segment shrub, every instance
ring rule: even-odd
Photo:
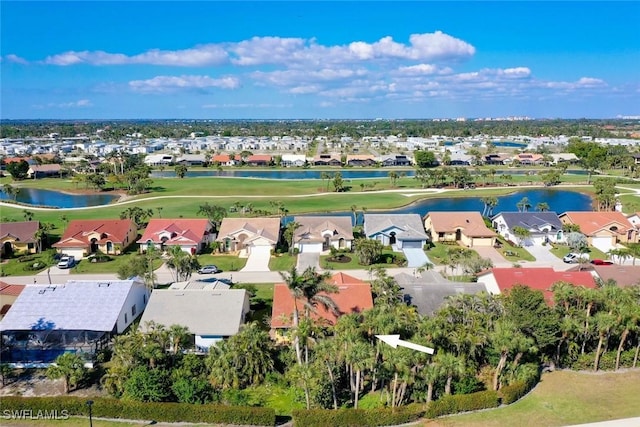
[[[145,403],[98,397],[92,399],[94,403],[92,409],[93,416],[109,418],[155,420],[161,422],[180,422],[267,426],[275,426],[275,410],[268,408],[242,407],[206,404],[201,405],[180,403]],[[59,411],[66,410],[69,415],[76,415],[87,416],[88,410],[85,398],[63,396],[57,397],[25,397],[7,396],[0,399],[0,411],[9,411],[30,410],[34,413],[41,411]]]
[[[507,405],[515,402],[528,393],[530,389],[527,383],[522,381],[518,381],[506,386],[502,387],[500,390],[500,394],[502,401],[502,403]]]
[[[403,424],[415,421],[423,417],[425,411],[424,405],[418,404],[413,404],[396,408],[358,409],[341,409],[337,411],[326,409],[316,409],[308,410],[304,409],[294,410],[292,414],[295,427],[323,427],[327,426],[340,427],[371,427]]]
[[[498,407],[500,403],[498,393],[492,390],[488,390],[469,394],[459,395],[446,395],[436,401],[430,403],[427,410],[426,415],[428,418],[432,418],[455,413]]]

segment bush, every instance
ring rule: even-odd
[[[502,387],[500,390],[500,394],[503,404],[507,405],[515,402],[528,393],[530,388],[526,382],[521,381],[517,381],[507,386]]]
[[[499,397],[497,391],[489,390],[469,394],[459,395],[446,395],[436,401],[429,403],[426,415],[429,418],[435,418],[440,416],[462,412],[498,407],[500,403]]]
[[[93,416],[109,418],[153,420],[161,422],[180,422],[226,424],[239,425],[274,426],[276,419],[274,410],[270,408],[242,407],[205,404],[199,405],[180,403],[145,403],[120,400],[111,398],[93,398],[94,403],[92,409]],[[29,410],[35,413],[39,411],[66,411],[70,415],[87,416],[89,411],[86,405],[87,399],[67,396],[53,397],[27,397],[5,396],[0,401],[0,411],[10,411]]]
[[[308,410],[304,409],[294,410],[292,414],[295,427],[323,427],[327,426],[340,427],[366,427],[385,426],[403,424],[415,421],[423,417],[425,412],[424,405],[418,404],[413,404],[396,408],[360,409],[341,409],[337,411],[326,409],[316,409]]]
[[[575,370],[593,370],[593,366],[595,361],[595,352],[592,352],[579,355],[576,360],[568,362],[568,368]],[[612,371],[615,369],[616,351],[609,351],[601,355],[598,369],[608,371]],[[621,354],[620,367],[632,367],[635,351],[635,349],[624,351]]]

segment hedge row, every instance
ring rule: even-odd
[[[127,401],[109,398],[93,398],[92,414],[96,417],[152,420],[164,422],[178,422],[213,423],[239,425],[274,426],[276,420],[275,411],[270,408],[215,405],[209,404],[199,405],[180,403],[146,403]],[[67,397],[20,397],[8,396],[0,399],[0,411],[12,411],[29,410],[35,413],[39,411],[65,411],[70,415],[81,415],[88,416],[87,398]]]
[[[581,354],[576,360],[568,363],[568,368],[575,370],[593,370],[593,366],[595,361],[595,352]],[[617,354],[616,351],[608,351],[602,355],[599,364],[599,370],[611,371],[615,370],[615,362]],[[633,366],[633,362],[635,355],[635,348],[621,352],[620,367],[623,368],[629,368]]]
[[[341,409],[337,411],[328,409],[314,409],[308,410],[304,409],[294,410],[292,414],[295,427],[324,427],[328,426],[337,427],[370,427],[396,425],[403,424],[416,421],[423,417],[425,412],[424,405],[418,404],[412,404],[410,405],[394,408],[358,409]]]
[[[435,418],[440,416],[469,411],[499,407],[500,401],[497,391],[483,391],[474,393],[458,395],[446,395],[436,401],[430,402],[426,414],[427,418]]]

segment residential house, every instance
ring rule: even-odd
[[[248,156],[245,160],[245,163],[250,166],[263,167],[272,165],[273,161],[273,157],[270,155],[258,154]]]
[[[342,166],[341,156],[338,154],[321,154],[313,158],[313,166],[335,166],[339,167]]]
[[[346,159],[346,163],[348,166],[361,167],[366,167],[375,166],[377,163],[376,159],[371,155],[347,155]]]
[[[525,246],[540,245],[547,242],[560,242],[564,241],[564,234],[562,228],[562,223],[555,212],[546,211],[544,212],[502,212],[492,217],[491,219],[494,229],[505,239]],[[521,243],[520,238],[514,230],[517,226],[528,231],[529,235],[524,237]]]
[[[107,346],[114,335],[123,333],[145,309],[149,298],[149,291],[143,282],[134,280],[76,281],[72,280],[64,284],[42,285],[29,285],[24,288],[0,323],[0,332],[2,336],[2,361],[20,366],[46,366],[52,362],[61,354],[68,352],[79,354],[90,364],[98,351]]]
[[[310,314],[311,318],[325,326],[333,326],[341,315],[355,313],[360,313],[373,307],[373,299],[371,291],[371,286],[367,283],[356,278],[343,273],[336,273],[327,280],[338,289],[336,293],[320,293],[320,295],[330,297],[338,308],[335,312],[320,305],[316,305]],[[278,341],[286,340],[285,334],[292,325],[294,309],[296,302],[291,292],[285,283],[274,284],[274,289],[271,322],[271,335]],[[298,300],[297,305],[301,317],[304,316],[303,301]]]
[[[25,287],[25,285],[18,285],[10,284],[0,281],[0,320],[2,320],[9,310],[17,298]]]
[[[27,172],[27,177],[33,179],[49,177],[60,177],[62,170],[60,164],[50,163],[52,164],[31,165]]]
[[[433,242],[459,244],[467,247],[482,246],[493,246],[496,240],[497,234],[486,226],[480,213],[475,211],[467,212],[430,212],[424,218],[425,230]]]
[[[611,265],[591,265],[593,277],[600,280],[604,283],[614,281],[619,287],[625,287],[637,285],[640,286],[640,265],[622,265],[615,264]]]
[[[0,244],[1,256],[7,258],[17,254],[22,254],[37,253],[40,249],[40,240],[38,236],[38,231],[40,226],[39,221],[22,221],[20,222],[8,222],[0,223]]]
[[[619,244],[623,244],[636,241],[637,237],[637,232],[634,226],[622,212],[615,211],[589,212],[591,211],[573,212],[569,211],[558,216],[563,224],[574,224],[579,226],[580,232],[586,236],[588,240],[588,244],[597,248],[605,253],[616,248]]]
[[[510,154],[505,154],[491,153],[493,154],[488,154],[484,156],[483,163],[486,165],[505,165],[510,164],[512,160]]]
[[[236,161],[235,159],[231,159],[230,155],[228,154],[219,154],[211,157],[211,163],[216,164],[220,166],[235,166],[237,162]]]
[[[546,301],[551,304],[553,301],[553,293],[551,289],[554,283],[565,282],[575,286],[581,286],[587,288],[596,288],[596,283],[590,272],[586,271],[556,271],[552,268],[494,268],[478,274],[478,283],[483,283],[486,287],[487,291],[492,294],[501,294],[507,292],[517,285],[522,285],[542,292]]]
[[[184,154],[177,158],[174,163],[187,166],[202,166],[206,161],[206,154]]]
[[[192,289],[168,290],[154,290],[140,321],[140,325],[143,329],[148,321],[168,327],[175,325],[187,327],[190,333],[194,335],[194,343],[197,351],[207,353],[210,347],[220,341],[238,333],[250,310],[249,295],[245,289]]]
[[[578,163],[579,161],[578,157],[573,153],[553,153],[548,156],[553,160],[549,163],[552,165],[555,165],[563,163],[572,164]]]
[[[636,212],[631,214],[627,215],[627,218],[629,221],[634,227],[636,231],[636,240],[640,239],[640,212]]]
[[[408,262],[407,267],[420,267],[429,261],[423,249],[429,239],[424,230],[424,226],[419,214],[364,214],[364,231],[367,238],[379,241],[385,246],[390,246],[396,251],[400,251],[404,253]]]
[[[186,219],[184,218],[172,219],[155,218],[150,220],[142,236],[137,242],[140,246],[140,251],[144,252],[151,247],[163,251],[170,247],[179,246],[183,251],[193,255],[201,252],[211,243],[215,240],[214,228],[211,222],[207,219]]]
[[[543,164],[544,158],[543,154],[531,153],[520,153],[512,157],[513,161],[525,166],[539,165]]]
[[[150,154],[145,157],[144,163],[149,166],[167,166],[173,163],[174,157],[172,154],[163,154]]]
[[[134,243],[137,236],[137,226],[132,220],[128,219],[117,220],[103,219],[98,220],[74,220],[70,221],[60,240],[52,245],[58,252],[74,256],[79,259],[99,251],[105,254],[114,255],[120,255],[130,244]]]
[[[380,157],[379,161],[380,165],[384,167],[397,166],[412,166],[412,159],[405,155],[397,154],[391,154],[389,155],[384,155]]]
[[[297,216],[292,220],[301,225],[295,230],[294,237],[294,248],[296,248],[302,253],[318,253],[330,250],[331,246],[337,249],[343,249],[350,250],[354,239],[352,228],[351,216]]]
[[[303,167],[306,163],[306,156],[303,154],[282,154],[281,159],[281,166],[286,167]]]
[[[261,252],[268,256],[278,243],[280,234],[280,218],[272,218],[260,217],[258,218],[224,218],[221,223],[220,229],[217,236],[216,241],[220,243],[219,250],[223,252],[230,252],[245,251],[248,255],[252,253]]]
[[[420,315],[431,316],[442,307],[448,298],[460,294],[465,294],[474,295],[482,292],[486,292],[486,287],[481,283],[458,283],[445,280],[431,281],[429,279],[434,272],[426,272],[419,276],[412,275],[405,273],[401,273],[393,277],[402,290],[404,300],[408,305],[415,306]]]

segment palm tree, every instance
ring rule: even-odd
[[[9,196],[15,201],[20,190],[18,187],[13,186],[10,184],[4,184],[2,187],[2,191],[6,193]]]
[[[177,354],[187,347],[189,343],[191,334],[188,327],[180,325],[174,324],[169,327],[168,331],[171,347],[171,351],[173,354]]]
[[[321,178],[323,181],[326,180],[326,191],[328,192],[330,181],[332,177],[331,176],[328,172],[323,172],[325,171],[321,172]]]
[[[296,359],[299,365],[303,365],[302,353],[302,349],[300,345],[300,338],[298,329],[300,325],[300,312],[299,303],[304,309],[303,316],[308,319],[317,305],[322,305],[328,310],[338,314],[338,310],[336,304],[327,293],[336,292],[337,288],[326,281],[329,277],[329,273],[318,274],[314,267],[309,267],[300,275],[294,266],[288,273],[281,273],[286,284],[294,299],[293,322],[292,326],[294,334],[294,346],[296,354]],[[308,354],[307,344],[305,339],[305,355]],[[305,365],[309,360],[305,358]]]
[[[353,215],[353,221],[354,227],[357,223],[357,206],[352,204],[350,208]]]
[[[47,370],[46,374],[49,378],[54,379],[63,378],[64,382],[64,387],[65,395],[69,393],[71,387],[76,387],[83,379],[87,371],[84,366],[84,362],[80,356],[74,353],[64,353],[57,357],[55,361]]]
[[[548,203],[544,202],[538,202],[535,207],[536,211],[542,212],[549,211],[550,207],[549,207]]]
[[[523,197],[516,205],[518,209],[519,212],[527,212],[531,206],[531,205],[528,198],[527,197]]]
[[[293,253],[295,237],[295,231],[302,225],[294,221],[290,221],[286,226],[283,234],[285,238],[288,245],[289,253]]]
[[[465,371],[465,362],[462,357],[458,357],[451,353],[441,352],[436,355],[435,361],[440,367],[443,376],[446,377],[444,394],[447,395],[451,394],[451,387],[453,379],[463,375]]]
[[[398,173],[394,171],[390,171],[388,174],[388,176],[391,182],[392,187],[396,187],[396,183],[399,178],[400,177]]]
[[[369,362],[373,355],[371,345],[363,341],[359,341],[351,346],[350,350],[346,355],[346,360],[349,365],[351,365],[351,371],[355,371],[354,400],[354,409],[358,408],[359,395],[361,387],[361,381],[362,371],[368,366]]]

